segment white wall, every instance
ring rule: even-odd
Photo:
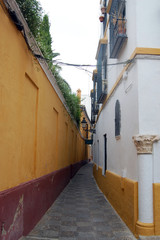
[[[109,58],[108,60],[108,64],[118,63],[119,62],[123,62],[129,59],[137,46],[137,42],[136,23],[137,25],[136,16],[136,5],[138,0],[127,0],[126,3],[126,33],[128,38],[123,46],[117,59],[113,59]],[[112,88],[118,77],[124,66],[124,64],[120,65],[114,66],[109,66],[108,69],[108,80],[109,78],[108,87],[109,92]],[[108,52],[110,55],[110,49],[109,28],[108,29],[108,43],[109,41],[108,48]]]
[[[143,56],[144,59],[138,59],[133,62],[128,70],[128,78],[122,80],[103,109],[96,124],[96,135],[94,136],[95,152],[97,148],[97,140],[99,140],[99,165],[103,168],[104,150],[104,134],[107,134],[108,140],[108,161],[107,165],[109,170],[122,176],[123,174],[127,177],[134,180],[138,180],[138,164],[137,151],[131,136],[139,134],[156,134],[160,135],[160,61],[158,56],[156,59],[148,59],[148,56]],[[108,64],[120,62],[124,61],[130,58],[132,53],[137,47],[156,48],[160,48],[160,29],[159,25],[160,21],[160,0],[126,0],[127,33],[128,39],[122,49],[118,59],[108,59]],[[117,80],[124,66],[122,63],[122,65],[108,66],[108,93],[109,93]],[[160,166],[160,143],[154,143],[154,149],[153,154],[154,158],[153,163],[154,182],[160,182],[160,176],[159,172]],[[116,140],[115,135],[115,104],[117,99],[119,100],[121,108],[121,136],[120,140]]]
[[[160,36],[160,26],[159,28],[160,22],[160,1],[158,0],[136,0],[136,20],[137,40],[137,46],[139,47],[158,48],[160,47],[160,40],[159,42]],[[129,1],[133,1],[134,2],[135,1],[131,0]]]
[[[96,129],[95,144],[98,138],[99,142],[99,165],[103,168],[104,150],[104,134],[107,134],[108,146],[108,170],[116,173],[122,176],[124,171],[126,173],[126,177],[137,180],[137,152],[132,139],[132,136],[138,134],[139,131],[138,126],[138,102],[137,79],[137,68],[136,64],[128,71],[128,80],[122,80],[121,82],[112,96],[105,106],[99,117],[98,121],[96,125]],[[121,136],[120,140],[116,140],[115,135],[115,105],[117,98],[120,102],[121,110]]]
[[[144,59],[137,60],[138,66],[138,81],[139,101],[138,99],[139,105],[139,133],[145,135],[145,134],[158,135],[160,136],[160,61],[159,57],[152,56],[150,59],[146,59],[146,56],[143,56]],[[160,173],[159,175],[160,167],[160,142],[157,142],[153,144],[153,182],[155,182],[160,183]]]
[[[149,57],[143,55],[144,59],[138,60],[137,59],[138,69],[138,80],[139,102],[139,126],[140,134],[159,134],[160,136],[160,60],[153,56],[152,59],[145,59]]]
[[[124,61],[130,58],[136,47],[151,48],[159,48],[160,46],[160,26],[159,28],[160,20],[160,1],[158,0],[127,0],[126,3],[126,33],[128,38],[125,43],[120,52],[118,59],[108,59],[108,63],[115,63]],[[123,65],[121,65],[117,67],[113,66],[109,66],[108,71],[109,69],[109,78],[110,80],[108,84],[108,89],[110,90],[115,82],[120,72],[123,68]],[[109,30],[108,32],[108,40],[109,38]],[[109,49],[109,43],[108,45],[108,51]]]

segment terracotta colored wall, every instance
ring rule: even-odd
[[[19,185],[13,188],[8,189],[0,192],[0,230],[1,228],[0,236],[0,240],[17,240],[23,235],[27,235],[37,223],[52,204],[80,167],[87,163],[86,161],[82,161],[51,173],[36,179],[27,182]]]
[[[104,177],[102,174],[102,170],[99,166],[98,170],[96,170],[96,165],[94,165],[93,172],[98,185],[111,204],[123,220],[134,234],[136,234],[136,230],[135,228],[138,216],[138,183],[129,179],[125,178],[123,178],[109,171],[106,171],[106,175]]]

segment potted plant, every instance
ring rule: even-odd
[[[104,15],[102,15],[104,14],[100,15],[99,19],[101,23],[102,22],[104,21]]]
[[[126,32],[126,20],[121,16],[123,15],[119,15],[118,24],[118,33],[121,34],[125,34]]]
[[[102,14],[105,14],[106,12],[106,7],[102,6],[101,9]]]

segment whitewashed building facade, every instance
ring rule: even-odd
[[[94,88],[92,92],[92,107],[91,120],[95,125],[96,132],[93,143],[94,175],[99,186],[115,209],[131,230],[136,236],[141,235],[160,235],[160,1],[158,0],[105,0],[100,2],[100,6],[104,12],[101,17],[101,34],[96,56],[97,62],[97,68],[93,74],[93,82]]]

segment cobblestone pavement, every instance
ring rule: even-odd
[[[28,236],[21,239],[25,240],[66,240],[135,240],[135,238],[130,231],[115,212],[98,188],[93,177],[92,172],[92,164],[90,163],[81,168],[75,176],[70,182],[54,203],[41,220]]]

